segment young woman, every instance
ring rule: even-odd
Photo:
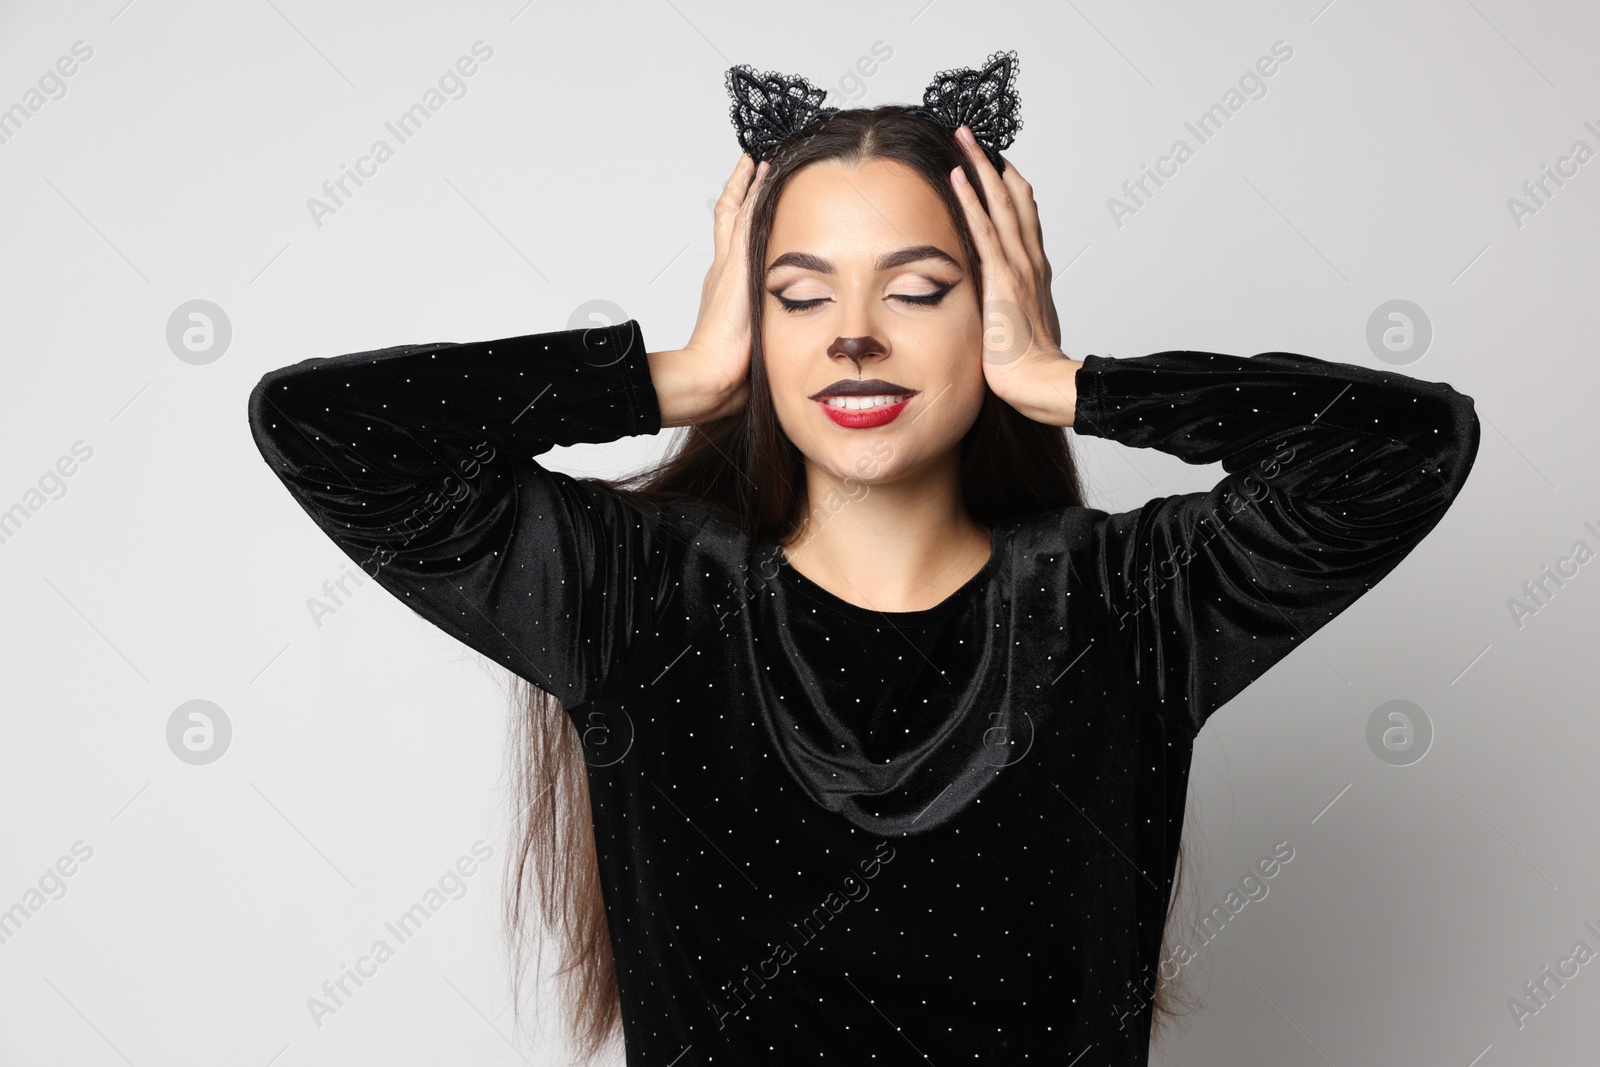
[[[262,455],[320,527],[405,604],[529,683],[516,722],[520,841],[508,880],[514,936],[529,939],[527,894],[537,891],[548,935],[565,948],[576,1000],[569,1015],[588,1053],[620,1025],[629,1065],[941,1062],[1145,1064],[1157,994],[1185,962],[1163,951],[1193,740],[1210,715],[1371,588],[1421,542],[1460,491],[1478,447],[1473,400],[1444,384],[1280,351],[1245,357],[1182,350],[1129,358],[1063,354],[1033,192],[1017,171],[924,115],[892,106],[830,114],[757,165],[742,155],[716,207],[715,253],[692,338],[683,349],[648,351],[639,322],[459,344],[410,345],[305,361],[268,373],[250,395],[249,420]],[[1226,469],[1216,487],[1110,514],[1084,505],[1065,429]],[[574,478],[539,466],[551,447],[655,433],[687,426],[664,463],[626,483]]]

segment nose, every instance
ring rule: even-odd
[[[861,337],[839,337],[828,347],[827,354],[831,357],[845,356],[853,361],[859,374],[862,360],[887,353],[887,347],[876,338],[869,335]]]

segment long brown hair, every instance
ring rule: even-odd
[[[511,830],[520,847],[508,852],[505,915],[511,943],[513,1005],[521,1017],[521,980],[531,942],[541,953],[546,939],[560,946],[564,964],[556,973],[570,1038],[586,1061],[620,1033],[621,1008],[595,851],[584,752],[576,727],[555,697],[515,676],[511,784],[519,809]],[[658,464],[620,480],[583,479],[607,487],[635,506],[690,501],[704,506],[751,537],[788,544],[805,526],[804,459],[778,423],[763,362],[761,271],[752,268],[749,281],[752,334],[748,403],[740,413],[688,426]],[[898,161],[923,178],[946,204],[971,271],[972,292],[981,294],[981,265],[976,245],[947,175],[960,164],[987,209],[981,180],[948,131],[895,105],[840,111],[779,146],[753,206],[748,263],[764,264],[776,205],[787,183],[805,166],[831,159],[851,166],[874,158]],[[1084,507],[1079,477],[1065,429],[1032,421],[987,390],[978,417],[960,442],[963,501],[973,521],[988,525],[1066,506]],[[1159,972],[1152,997],[1155,1032],[1175,1014],[1173,978]],[[1177,899],[1184,859],[1180,847],[1171,902]],[[540,930],[526,921],[536,900]]]

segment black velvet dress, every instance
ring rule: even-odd
[[[299,505],[376,581],[444,631],[559,698],[584,739],[593,819],[631,1067],[703,1064],[1146,1064],[1151,1000],[1161,947],[1194,738],[1209,716],[1388,574],[1439,521],[1465,482],[1480,440],[1473,400],[1447,385],[1286,352],[1239,357],[1183,350],[1118,360],[1090,354],[1078,372],[1074,431],[1226,469],[1213,490],[1164,497],[1123,513],[1070,507],[993,525],[991,559],[968,583],[928,610],[880,613],[841,599],[799,574],[770,539],[748,538],[697,503],[633,506],[614,491],[539,466],[549,448],[659,432],[660,414],[638,322],[464,344],[410,345],[300,362],[265,374],[249,398],[249,422],[260,451]]]

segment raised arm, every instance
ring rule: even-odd
[[[555,446],[655,433],[662,427],[650,362],[637,321],[620,325],[545,333],[477,343],[408,345],[300,362],[265,374],[249,397],[249,426],[262,455],[303,510],[369,575],[432,623],[573,707],[589,699],[619,665],[669,589],[676,531],[603,487],[540,467],[535,458]]]
[[[1445,384],[1291,353],[1271,352],[1249,357],[1175,351],[1119,360],[1090,354],[1076,374],[1075,431],[1133,447],[1153,447],[1194,464],[1220,462],[1228,474],[1210,491],[1158,498],[1123,514],[1093,513],[1090,585],[1108,614],[1111,645],[1164,717],[1193,734],[1214,712],[1387,575],[1435,526],[1460,491],[1475,459],[1480,433],[1472,399]]]

